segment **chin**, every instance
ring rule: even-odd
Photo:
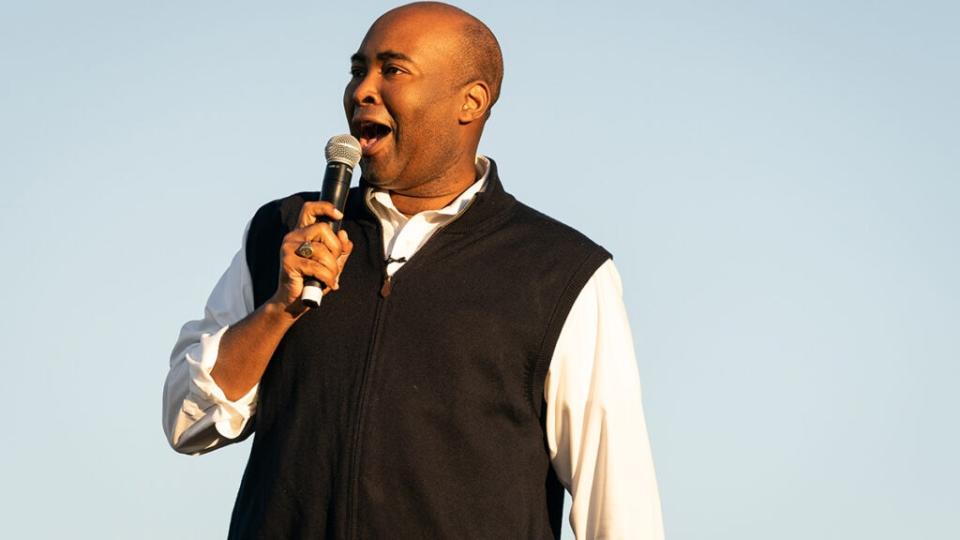
[[[397,174],[388,171],[382,162],[376,163],[366,157],[361,159],[360,164],[363,179],[369,184],[376,187],[384,189],[391,189],[395,183]]]
[[[364,157],[360,163],[362,178],[369,184],[376,187],[384,187],[387,182],[383,179],[385,178],[379,168],[371,164]]]

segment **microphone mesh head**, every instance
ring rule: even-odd
[[[352,168],[356,166],[361,157],[361,149],[359,141],[349,134],[333,136],[328,142],[325,148],[325,155],[327,162],[338,162],[343,163]]]

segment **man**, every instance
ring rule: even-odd
[[[616,270],[605,251],[576,232],[519,203],[503,190],[493,161],[477,154],[481,132],[500,91],[502,60],[496,39],[483,23],[459,9],[440,3],[415,3],[389,11],[372,24],[354,57],[343,101],[351,133],[361,141],[363,178],[342,215],[315,194],[299,194],[264,205],[251,220],[242,249],[211,294],[203,320],[186,323],[175,347],[164,391],[164,427],[173,448],[185,453],[203,453],[256,433],[234,510],[230,538],[559,538],[564,486],[573,496],[570,524],[579,538],[662,538],[659,501],[643,418],[638,378]],[[308,310],[299,300],[305,275],[330,284],[320,309]],[[335,235],[321,217],[343,218],[343,230]]]

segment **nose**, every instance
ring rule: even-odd
[[[366,105],[376,105],[380,103],[379,91],[377,85],[377,73],[373,70],[369,70],[361,77],[356,77],[348,84],[347,91],[348,97],[351,105],[355,106]]]

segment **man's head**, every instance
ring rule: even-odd
[[[390,190],[428,193],[444,188],[444,178],[472,168],[483,126],[499,94],[503,70],[502,58],[497,40],[483,23],[471,15],[450,5],[433,2],[420,2],[399,7],[386,13],[374,22],[351,60],[351,79],[344,92],[344,105],[351,133],[359,139],[363,148],[362,168],[367,181]]]

